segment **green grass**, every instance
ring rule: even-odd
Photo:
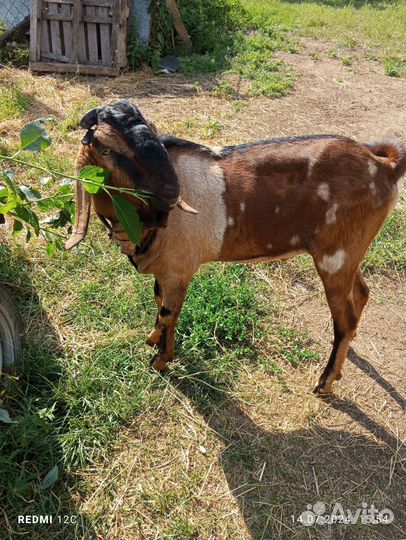
[[[30,106],[31,100],[29,96],[21,91],[18,85],[12,83],[7,85],[0,81],[0,122],[6,121],[12,119],[17,118],[23,114],[28,108]]]
[[[168,385],[190,385],[202,407],[213,407],[220,399],[224,400],[236,384],[242,365],[255,360],[257,353],[257,340],[262,335],[256,324],[263,313],[249,267],[241,265],[212,265],[205,268],[192,282],[177,330],[179,360],[175,363],[172,377],[162,377],[149,370],[148,362],[153,352],[144,343],[147,332],[152,327],[156,311],[152,289],[152,278],[137,275],[116,247],[100,242],[98,232],[94,231],[78,253],[59,253],[49,260],[43,247],[30,246],[31,261],[18,245],[0,244],[0,281],[12,288],[27,329],[24,362],[15,381],[0,396],[16,424],[0,427],[0,495],[1,503],[14,527],[16,514],[43,514],[76,511],[70,495],[88,488],[75,480],[74,472],[92,467],[102,459],[108,459],[119,429],[136,417],[165,406]],[[288,362],[302,361],[298,349],[301,338],[293,331],[284,330],[275,364],[285,355]],[[40,483],[55,464],[59,467],[59,476],[53,488],[43,489]],[[180,521],[178,529],[186,533],[190,524]],[[0,528],[0,537],[7,537],[7,528]],[[56,528],[47,531],[51,538]]]
[[[310,36],[314,38],[321,38],[349,48],[359,45],[366,47],[383,63],[392,57],[401,63],[405,58],[405,51],[404,47],[406,22],[405,5],[403,1],[379,1],[371,3],[359,1],[345,0],[305,1],[307,2],[272,0],[242,0],[242,4],[252,18],[260,26],[271,21],[282,29],[288,31],[294,35]]]
[[[389,270],[404,271],[405,263],[406,231],[406,220],[404,198],[403,199],[403,205],[401,209],[395,209],[387,219],[368,251],[363,266],[364,271],[377,273]]]
[[[389,57],[384,60],[385,74],[392,77],[401,77],[406,78],[406,59],[401,59],[394,57]]]

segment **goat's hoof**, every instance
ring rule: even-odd
[[[166,371],[168,362],[161,358],[162,357],[158,354],[151,359],[150,366],[155,370],[159,372]]]
[[[313,393],[321,397],[331,395],[332,391],[330,385],[330,389],[325,383],[320,383],[314,388]]]

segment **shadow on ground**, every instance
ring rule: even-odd
[[[403,473],[399,452],[400,442],[382,426],[362,412],[355,402],[332,397],[324,401],[325,407],[340,410],[348,421],[328,429],[309,424],[309,428],[290,431],[267,431],[255,423],[235,399],[226,397],[223,391],[215,389],[219,383],[206,376],[202,381],[171,378],[172,382],[189,400],[224,444],[221,461],[230,491],[236,499],[250,534],[254,540],[274,538],[281,539],[351,538],[358,540],[375,538],[388,539],[402,538],[405,534],[405,516],[403,500]],[[373,503],[377,510],[390,509],[394,515],[393,523],[383,524],[362,524],[359,518],[356,524],[320,524],[305,526],[297,520],[303,512],[312,511],[314,503],[324,503],[325,507],[317,505],[327,516],[337,502],[354,513],[359,509],[367,511]],[[346,424],[357,422],[365,434],[356,434],[346,430]]]
[[[17,368],[17,381],[11,381],[6,388],[1,389],[2,405],[18,423],[12,425],[0,424],[0,539],[13,540],[20,537],[32,540],[57,539],[69,540],[96,537],[87,518],[79,513],[70,494],[75,478],[64,467],[60,437],[63,432],[64,420],[64,405],[58,397],[57,389],[64,379],[64,372],[59,361],[64,354],[56,331],[49,320],[29,276],[29,262],[22,253],[14,252],[4,243],[0,244],[0,283],[6,286],[18,305],[26,331],[22,365]],[[59,478],[51,488],[43,489],[40,483],[55,463],[59,468]],[[18,516],[36,516],[46,522],[41,524],[19,523]]]

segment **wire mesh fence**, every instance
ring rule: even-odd
[[[22,21],[29,15],[30,11],[30,0],[0,0],[0,36],[2,32],[10,30]]]

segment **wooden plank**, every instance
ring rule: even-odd
[[[119,73],[119,67],[95,66],[75,64],[68,64],[53,62],[45,63],[47,62],[31,62],[30,65],[31,70],[35,71],[52,72],[66,73],[70,72],[80,74],[88,74],[104,76],[117,76]]]
[[[117,61],[119,67],[125,67],[127,64],[126,43],[127,41],[127,26],[129,14],[129,0],[121,0],[120,13],[119,33],[118,40],[118,54]]]
[[[61,54],[62,55],[57,55],[51,52],[48,52],[42,51],[41,58],[42,60],[46,60],[47,59],[56,61],[60,62],[64,62],[69,63],[69,59],[68,57]]]
[[[86,13],[83,17],[83,22],[97,24],[112,24],[112,17],[108,15],[109,9],[107,8],[102,8],[106,11],[107,15],[106,17],[94,16],[86,15]],[[92,10],[102,9],[100,8],[96,8],[88,5],[87,9]]]
[[[191,53],[193,48],[191,40],[189,35],[184,25],[179,9],[177,5],[176,0],[165,0],[168,9],[173,19],[174,25],[177,32],[188,52]]]
[[[92,23],[86,23],[85,21],[87,16],[90,17],[95,17],[95,7],[91,6],[85,6],[85,11],[83,19],[87,27],[88,58],[89,63],[94,65],[97,64],[99,59],[98,54],[98,48],[97,35],[96,24]]]
[[[43,20],[39,23],[41,26],[41,57],[43,52],[49,52],[50,50],[50,40],[49,23],[47,20]]]
[[[51,52],[57,55],[61,55],[61,45],[60,26],[59,21],[50,21],[51,45]],[[52,2],[49,2],[48,6],[48,10],[50,14],[58,14],[58,5]]]
[[[62,4],[71,5],[73,4],[73,0],[46,0],[48,4],[54,3],[57,4]]]
[[[30,27],[30,61],[36,61],[40,60],[41,48],[41,24],[40,20],[41,4],[41,0],[31,0]]]
[[[71,55],[70,60],[72,64],[77,64],[79,61],[79,51],[80,23],[81,11],[80,0],[74,0],[72,12],[72,42]]]
[[[88,64],[88,58],[86,46],[85,26],[83,22],[84,8],[81,2],[79,1],[80,8],[78,33],[79,37],[79,47],[78,64]],[[76,35],[78,34],[73,34]]]
[[[113,20],[111,32],[111,46],[112,62],[112,66],[118,68],[119,64],[118,61],[118,48],[119,38],[118,40],[120,25],[120,13],[122,6],[121,0],[117,0],[113,7]]]
[[[114,4],[114,0],[83,0],[83,5],[86,6],[105,7],[109,7],[111,8]]]
[[[41,14],[41,16],[42,20],[59,21],[71,21],[73,16],[62,13],[51,13],[47,11],[43,10]],[[70,13],[69,8],[69,5],[65,4],[61,6],[61,10],[66,7],[68,10],[67,14],[68,13]]]
[[[62,22],[63,42],[63,52],[65,57],[66,58],[62,61],[69,62],[71,57],[72,43],[72,25],[71,21],[73,16],[73,6],[68,4],[61,4],[61,13],[64,15],[69,16],[68,22]]]
[[[100,34],[101,56],[101,64],[107,66],[111,66],[112,62],[111,53],[110,43],[111,39],[110,34],[110,24],[100,24]],[[109,8],[105,7],[95,7],[96,15],[106,20],[109,15]]]

